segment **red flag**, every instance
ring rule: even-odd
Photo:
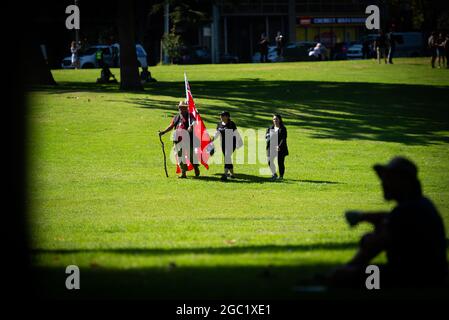
[[[195,105],[194,101],[187,78],[186,74],[184,74],[185,81],[186,97],[189,107],[188,113],[193,115],[194,119],[189,120],[190,123],[195,122],[193,128],[196,139],[200,142],[198,146],[194,146],[194,152],[196,155],[199,163],[201,163],[207,170],[209,167],[207,163],[210,156],[210,152],[213,147],[210,137],[207,131],[203,121]]]

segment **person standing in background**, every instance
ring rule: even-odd
[[[446,37],[444,41],[444,53],[446,57],[446,69],[449,69],[449,32],[447,35],[446,33]]]
[[[445,41],[443,33],[440,33],[437,38],[436,42],[436,46],[438,61],[438,68],[444,67],[445,61],[444,43]]]
[[[388,34],[387,33],[386,37],[388,48],[388,62],[389,64],[393,64],[393,56],[395,52],[396,46],[396,36],[395,36],[393,28],[392,28]]]
[[[276,43],[276,48],[279,61],[280,60],[282,60],[284,52],[285,39],[284,38],[280,31],[278,31],[275,39]]]
[[[429,38],[428,39],[428,46],[430,51],[431,57],[431,67],[434,68],[435,68],[435,62],[437,55],[437,41],[436,36],[437,38],[436,32],[432,32]]]
[[[262,34],[261,37],[259,44],[260,54],[260,61],[261,63],[268,62],[268,38],[264,35],[266,34]]]
[[[224,167],[224,173],[221,178],[222,181],[227,181],[228,175],[230,178],[234,178],[234,167],[232,161],[232,155],[235,150],[237,146],[237,137],[236,133],[237,127],[235,123],[231,119],[230,113],[228,111],[224,111],[220,113],[220,121],[217,125],[216,131],[213,137],[211,137],[211,141],[213,141],[220,136],[221,140],[221,146],[224,157],[225,162]]]
[[[72,66],[73,66],[77,69],[79,69],[79,47],[74,40],[73,42],[72,40],[70,51],[71,49],[71,60]]]
[[[377,54],[377,59],[379,64],[381,63],[381,59],[383,58],[385,62],[386,63],[387,63],[386,46],[386,38],[384,32],[381,30],[380,29],[379,34],[375,41],[375,46]]]

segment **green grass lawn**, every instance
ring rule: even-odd
[[[42,294],[48,296],[183,298],[261,297],[284,298],[301,297],[291,289],[318,273],[345,262],[354,254],[359,236],[371,228],[365,225],[350,230],[342,217],[346,209],[389,209],[394,205],[383,200],[379,182],[372,169],[374,163],[387,161],[394,155],[406,155],[418,164],[425,194],[434,201],[449,227],[449,70],[430,68],[427,59],[412,59],[397,59],[394,65],[379,65],[372,60],[311,63],[253,64],[184,66],[162,66],[149,68],[158,82],[145,85],[145,92],[130,93],[119,92],[116,85],[95,85],[100,70],[52,70],[58,87],[38,87],[30,94],[28,145],[29,171],[29,218],[33,250],[32,260],[40,275]],[[156,130],[165,128],[176,111],[177,102],[184,97],[183,71],[188,75],[197,107],[210,130],[215,127],[220,110],[229,110],[239,129],[265,129],[270,124],[272,112],[281,112],[289,132],[289,155],[286,160],[285,181],[272,183],[258,172],[265,164],[236,165],[237,180],[224,183],[219,181],[222,165],[212,163],[209,171],[202,168],[202,179],[176,180],[175,167],[169,162],[169,178],[165,178],[161,149]],[[74,292],[65,291],[65,266],[75,264],[81,268],[81,290]],[[169,135],[165,135],[166,151],[170,153]],[[112,70],[118,78],[120,70]],[[376,262],[386,261],[382,255]]]

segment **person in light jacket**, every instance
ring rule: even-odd
[[[285,169],[284,161],[286,156],[289,154],[287,142],[287,130],[283,122],[281,115],[275,114],[272,119],[273,123],[266,131],[266,145],[268,164],[272,173],[272,180],[282,180],[284,175]],[[276,167],[274,163],[274,158],[277,158],[279,170],[279,177],[276,172]]]

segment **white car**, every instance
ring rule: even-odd
[[[118,67],[119,65],[120,48],[118,43],[117,43],[110,46],[106,45],[96,45],[90,46],[80,55],[79,60],[80,64],[80,68],[99,68],[96,58],[96,53],[100,48],[103,52],[103,59],[106,64],[112,67]],[[136,44],[136,50],[137,58],[139,67],[147,67],[147,54],[144,48],[140,44]],[[61,66],[65,69],[74,68],[71,61],[71,56],[63,58]],[[117,51],[117,58],[113,62],[113,50]]]
[[[363,57],[363,45],[359,44],[354,44],[349,47],[346,53],[347,60],[348,59],[362,59]]]

